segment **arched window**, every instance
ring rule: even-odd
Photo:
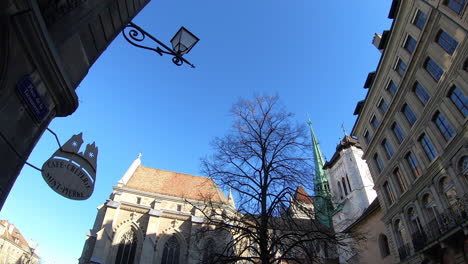
[[[463,156],[460,161],[459,164],[459,170],[463,176],[468,177],[468,156]]]
[[[410,208],[407,213],[410,224],[410,226],[412,233],[418,233],[422,231],[422,226],[419,218],[418,215],[414,209],[415,208]]]
[[[390,251],[389,247],[388,240],[387,236],[383,234],[380,234],[379,237],[379,246],[382,259],[383,258],[384,258],[389,255],[390,255]]]
[[[426,215],[427,214],[429,221],[427,222],[437,221],[437,215],[438,215],[435,202],[433,200],[431,195],[429,194],[425,194],[422,199],[425,210]]]
[[[399,219],[395,221],[395,230],[397,243],[399,247],[401,247],[405,245],[407,240],[407,237],[406,230],[401,220],[400,221]]]
[[[115,261],[115,264],[133,264],[135,260],[135,256],[137,243],[137,238],[135,234],[132,230],[129,230],[122,236],[118,245],[118,249]]]
[[[450,207],[450,208],[454,209],[456,208],[457,198],[457,193],[454,186],[452,181],[450,181],[448,177],[444,177],[440,180],[439,185],[440,191],[444,194]]]
[[[348,191],[346,187],[345,180],[342,176],[342,179],[341,180],[342,186],[346,197],[348,195]]]
[[[180,248],[180,246],[175,236],[173,236],[165,243],[163,252],[161,264],[179,264]]]

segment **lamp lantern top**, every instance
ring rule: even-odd
[[[182,26],[174,36],[171,40],[173,50],[179,55],[183,55],[189,52],[195,45],[199,40],[199,38]]]

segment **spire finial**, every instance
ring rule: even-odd
[[[342,122],[341,127],[345,136],[349,136],[348,135],[344,127],[344,122],[343,124]]]
[[[142,155],[142,153],[140,152],[137,157],[139,159],[141,159]]]

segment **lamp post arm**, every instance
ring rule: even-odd
[[[123,36],[128,42],[134,46],[145,49],[153,51],[157,53],[161,56],[164,54],[168,54],[174,56],[171,61],[178,66],[182,65],[185,62],[193,68],[196,67],[188,61],[179,54],[169,47],[141,28],[137,25],[132,22],[129,22],[122,32]],[[138,44],[144,41],[146,37],[150,38],[153,41],[159,45],[166,50],[164,50],[159,47],[154,48]],[[129,29],[126,32],[125,29]]]

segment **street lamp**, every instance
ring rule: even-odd
[[[163,43],[150,34],[145,31],[141,28],[132,22],[129,23],[122,32],[123,36],[128,42],[134,46],[145,49],[151,50],[157,52],[159,55],[168,54],[173,56],[172,62],[178,66],[180,66],[185,62],[193,68],[196,67],[188,61],[181,56],[188,53],[195,45],[199,40],[199,38],[185,28],[181,27],[171,40],[172,45],[172,49],[167,46]],[[162,47],[157,46],[155,48],[142,45],[146,37],[150,38],[152,40]]]

